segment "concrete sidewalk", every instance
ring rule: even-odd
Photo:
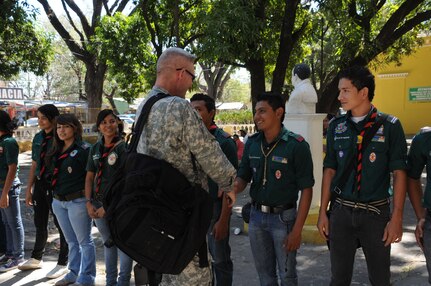
[[[404,235],[401,243],[392,245],[392,264],[391,269],[393,285],[400,286],[427,285],[427,273],[424,256],[415,241],[414,232],[416,220],[408,198],[405,205],[404,228]],[[243,224],[242,219],[239,215],[241,207],[249,200],[248,194],[245,192],[239,196],[231,221],[231,237],[232,257],[234,265],[234,286],[258,286],[259,282],[250,248],[248,236],[243,230]],[[329,285],[330,267],[329,254],[326,245],[316,245],[303,243],[298,252],[298,265],[299,285]],[[58,253],[58,236],[53,223],[51,223],[49,241],[44,259],[44,265],[42,269],[31,271],[22,271],[16,270],[0,274],[0,285],[23,285],[27,286],[34,285],[53,285],[58,279],[54,280],[46,279],[45,275],[55,266]],[[20,178],[23,183],[23,187],[21,195],[22,206],[21,210],[25,229],[25,258],[29,258],[34,242],[35,229],[32,218],[33,209],[25,207],[24,200],[30,160],[30,152],[20,154]],[[358,250],[355,262],[352,285],[369,285],[366,265],[362,250]],[[97,229],[93,227],[93,233],[97,249],[97,272],[96,285],[105,285],[103,249],[103,244]],[[233,234],[233,229],[238,227],[243,231],[238,235]],[[133,279],[131,285],[135,285]]]

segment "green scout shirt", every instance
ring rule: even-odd
[[[5,136],[0,137],[0,192],[2,191],[4,184],[6,178],[8,173],[9,168],[8,166],[12,164],[18,164],[19,147],[15,139],[11,136],[3,135]],[[17,172],[13,184],[19,183],[18,178],[18,170]]]
[[[210,131],[214,136],[219,144],[223,152],[234,167],[238,169],[237,147],[235,141],[231,138],[229,134],[224,131],[220,128],[216,128],[213,133]],[[221,200],[218,196],[218,192],[219,188],[217,184],[210,178],[208,178],[208,182],[209,192],[211,196],[214,200],[220,199]]]
[[[265,160],[265,158],[262,152],[262,148],[266,148],[265,144],[264,133],[260,132],[248,138],[238,172],[238,176],[248,182],[253,179],[250,189],[250,195],[255,202],[266,205],[273,206],[296,203],[299,190],[313,187],[314,183],[312,158],[308,143],[301,136],[289,131],[283,126],[280,133],[274,142],[279,142]],[[265,163],[266,161],[266,184],[263,183]]]
[[[107,185],[115,172],[118,168],[120,164],[122,155],[126,149],[126,143],[123,141],[119,141],[113,148],[105,158],[103,164],[103,168],[100,187],[99,191],[102,195]],[[104,144],[102,140],[99,140],[96,144],[91,147],[87,163],[86,170],[95,174],[95,178],[93,186],[93,192],[96,192],[97,180],[96,176],[99,171],[99,166],[103,153],[103,146]]]
[[[65,195],[75,193],[81,190],[84,191],[85,187],[86,168],[88,156],[90,148],[90,144],[86,142],[75,141],[66,151],[70,155],[64,159],[59,169],[57,180],[54,190],[54,194],[61,195]],[[55,161],[58,157],[57,155],[54,159],[54,163],[53,166],[55,166]]]
[[[32,144],[32,160],[36,162],[37,166],[35,172],[35,176],[37,176],[40,174],[40,170],[42,165],[40,159],[40,152],[41,154],[43,140],[46,135],[45,131],[41,129],[41,131],[37,133],[33,139]],[[47,146],[46,150],[49,151],[51,147],[53,142],[53,138],[47,142]],[[52,170],[48,171],[48,170],[43,173],[48,173],[48,172],[52,173]]]
[[[426,209],[431,209],[431,127],[422,131],[414,137],[409,151],[408,158],[408,164],[409,168],[408,172],[408,176],[414,179],[420,179],[423,170],[425,165],[426,165],[427,180],[424,195],[424,200],[423,204]]]
[[[361,186],[360,193],[356,192],[357,187],[355,178],[356,170],[356,162],[342,192],[339,196],[347,200],[364,203],[384,199],[389,197],[390,179],[390,171],[407,169],[406,160],[407,146],[403,129],[399,120],[395,117],[389,115],[378,130],[365,150],[363,150],[362,165]],[[358,136],[371,114],[371,110],[365,119],[360,122],[356,123],[351,120],[351,113],[349,112],[342,116],[335,118],[330,124],[327,135],[327,152],[324,161],[324,168],[336,169],[336,173],[331,183],[331,191],[337,186],[344,169],[349,162],[352,155],[355,163],[357,156],[357,146]],[[379,112],[377,116],[382,116],[383,114]]]

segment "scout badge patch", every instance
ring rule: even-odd
[[[276,170],[275,175],[276,179],[280,179],[281,177],[281,171],[280,170]]]
[[[369,159],[371,163],[375,162],[376,158],[376,155],[373,151],[371,154],[370,152]]]
[[[341,122],[343,123],[340,123],[336,126],[335,131],[336,134],[340,134],[345,132],[347,129],[346,123],[345,122]]]

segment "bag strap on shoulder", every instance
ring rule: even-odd
[[[138,119],[136,124],[133,128],[132,133],[132,137],[131,142],[128,149],[128,152],[135,152],[145,124],[146,123],[151,109],[154,104],[159,100],[166,97],[171,96],[171,95],[163,93],[158,93],[157,95],[149,97],[147,101],[145,103],[141,111],[141,113]]]

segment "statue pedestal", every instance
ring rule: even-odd
[[[313,162],[313,170],[315,182],[313,189],[313,197],[310,208],[310,211],[303,229],[303,241],[305,242],[321,244],[325,243],[318,233],[316,226],[318,216],[318,212],[320,204],[321,185],[323,172],[323,120],[326,116],[326,114],[286,114],[283,124],[287,129],[304,137],[310,146]]]
[[[321,184],[323,169],[323,145],[322,141],[323,127],[323,120],[327,114],[286,114],[283,124],[287,129],[304,137],[310,146],[313,162],[315,184],[313,188],[313,199],[311,204],[311,208],[318,207],[320,203]]]

